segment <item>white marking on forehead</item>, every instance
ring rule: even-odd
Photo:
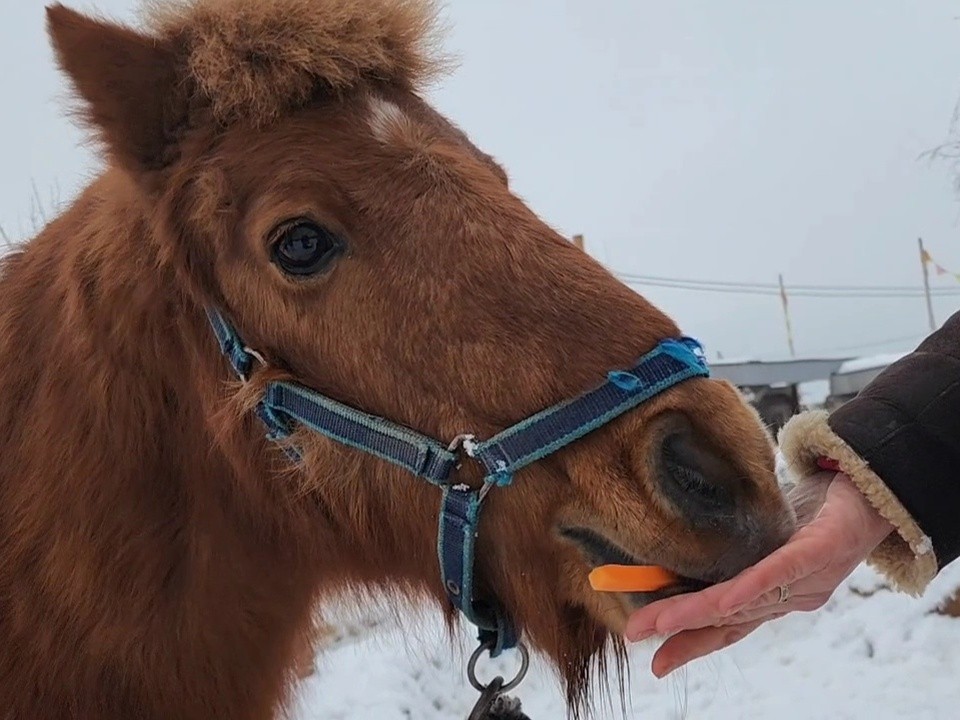
[[[381,97],[371,96],[369,103],[370,113],[369,124],[376,138],[381,142],[386,144],[399,139],[411,126],[411,121],[396,104]]]

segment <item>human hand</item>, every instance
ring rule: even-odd
[[[654,656],[652,666],[654,674],[661,678],[687,663],[738,642],[764,623],[795,611],[812,611],[822,607],[840,584],[875,548],[894,529],[872,507],[847,476],[825,474],[816,485],[801,485],[819,492],[823,502],[813,520],[802,526],[784,546],[734,578],[696,593],[677,596],[653,603],[635,612],[628,621],[625,634],[628,640],[637,642],[655,635],[670,635]],[[810,512],[809,506],[797,508],[802,524],[804,512]],[[800,504],[809,505],[809,495]],[[784,599],[781,588],[786,588]]]

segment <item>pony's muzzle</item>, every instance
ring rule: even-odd
[[[699,578],[715,582],[728,579],[772,552],[786,542],[793,530],[793,519],[781,497],[764,497],[775,492],[773,482],[766,492],[759,491],[755,479],[751,480],[728,454],[716,447],[685,416],[677,414],[666,420],[656,462],[657,480],[661,491],[693,531],[713,538],[715,547],[723,549],[712,559],[703,558],[710,568],[695,574]]]

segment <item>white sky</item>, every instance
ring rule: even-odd
[[[659,276],[772,283],[782,271],[788,284],[920,285],[916,238],[921,235],[938,262],[960,273],[960,210],[949,166],[920,159],[921,154],[946,140],[960,87],[960,7],[944,0],[776,0],[682,0],[448,0],[449,48],[461,58],[460,68],[431,94],[437,106],[507,167],[514,187],[544,219],[566,234],[586,233],[589,252],[617,271]],[[53,193],[68,201],[97,168],[65,113],[64,92],[44,35],[42,1],[8,0],[0,12],[0,130],[0,225],[15,238],[32,234],[32,182],[48,207]],[[792,304],[797,350],[800,355],[876,353],[910,348],[926,331],[926,312],[922,299],[844,300],[796,298]],[[711,355],[780,357],[788,352],[778,298],[646,288],[641,291],[707,343]],[[132,17],[133,0],[70,3],[78,8],[99,8],[114,17]],[[937,320],[942,322],[960,303],[959,296],[936,299]],[[952,277],[933,278],[934,286],[960,288]]]

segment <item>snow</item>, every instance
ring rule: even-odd
[[[798,384],[798,390],[800,405],[804,408],[818,408],[823,406],[830,394],[830,384],[829,380],[816,380]]]
[[[905,357],[908,353],[898,353],[894,354],[884,354],[857,358],[846,362],[841,365],[836,372],[836,374],[843,374],[857,372],[862,370],[866,370],[884,368]]]
[[[887,589],[879,576],[867,567],[859,567],[821,611],[794,615],[767,625],[733,648],[698,662],[660,682],[648,670],[654,643],[632,648],[627,717],[648,720],[724,720],[766,718],[785,720],[913,718],[919,720],[945,720],[960,716],[960,651],[960,621],[930,612],[960,584],[960,563],[945,570],[918,600]],[[439,617],[403,611],[396,615],[379,608],[368,610],[363,620],[327,617],[346,630],[345,636],[317,657],[317,673],[302,685],[293,715],[296,720],[336,720],[354,718],[377,720],[447,720],[466,717],[477,695],[463,678],[463,666],[471,648],[465,635],[451,646]],[[565,718],[565,708],[558,683],[544,661],[535,661],[529,676],[517,692],[532,720]],[[617,699],[612,706],[599,702],[596,719],[622,718]],[[514,672],[514,658],[502,658],[496,671],[506,676]],[[481,661],[480,675],[491,677],[490,662]]]

